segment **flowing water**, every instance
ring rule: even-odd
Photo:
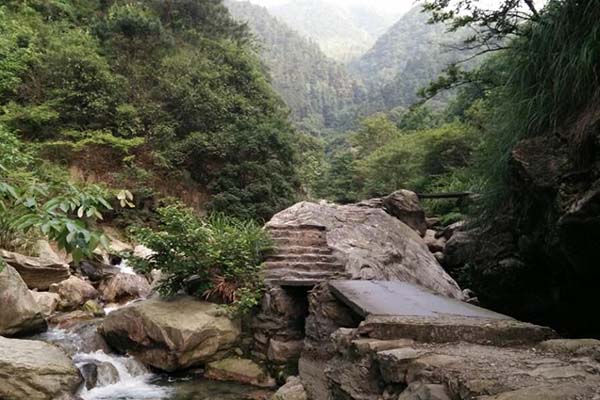
[[[214,382],[202,378],[201,372],[194,371],[183,374],[163,374],[152,372],[132,357],[108,353],[97,348],[102,347],[94,338],[99,320],[94,321],[83,321],[74,325],[67,329],[52,327],[45,332],[30,338],[55,344],[63,349],[73,360],[86,380],[78,395],[84,400],[239,400],[268,398],[269,393],[250,387],[233,383]],[[136,273],[123,261],[118,267],[124,273]],[[130,302],[122,305],[111,305],[105,308],[106,314],[128,305]],[[138,299],[131,302],[142,300]]]
[[[51,327],[48,331],[32,338],[56,344],[70,354],[76,366],[82,371],[82,375],[89,377],[85,370],[90,365],[94,365],[96,382],[96,387],[88,389],[83,385],[78,395],[84,400],[238,400],[267,398],[268,393],[255,388],[228,382],[216,382],[203,379],[199,372],[175,375],[161,374],[151,372],[143,365],[131,357],[105,353],[101,350],[89,352],[80,351],[84,347],[84,341],[79,333],[72,331]]]

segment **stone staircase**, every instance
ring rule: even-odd
[[[265,281],[273,285],[290,286],[312,286],[318,283],[329,280],[343,278],[345,274],[345,265],[333,253],[333,249],[329,247],[327,243],[325,227],[317,225],[286,225],[276,226],[270,225],[267,229],[274,243],[274,251],[264,264],[263,271]]]

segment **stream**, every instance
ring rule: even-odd
[[[217,382],[204,379],[201,370],[192,370],[184,373],[174,374],[161,373],[152,371],[132,357],[113,353],[97,340],[96,329],[102,318],[77,322],[66,328],[50,326],[46,332],[28,338],[55,344],[62,349],[71,357],[85,380],[77,395],[84,400],[224,400],[265,399],[270,395],[266,391],[243,385],[227,382]],[[128,303],[121,305],[110,305],[103,310],[108,314],[119,308],[126,307]],[[118,265],[122,273],[136,274],[126,265]]]

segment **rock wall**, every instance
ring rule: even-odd
[[[497,217],[476,229],[460,233],[451,239],[446,250],[445,261],[447,268],[460,277],[461,283],[475,290],[484,305],[519,318],[550,325],[570,336],[600,336],[600,320],[589,317],[589,312],[600,307],[600,299],[597,295],[597,283],[600,279],[600,270],[597,266],[597,252],[600,246],[600,105],[595,104],[563,128],[545,135],[526,139],[518,143],[513,150],[510,165],[510,194],[503,208],[498,210]]]

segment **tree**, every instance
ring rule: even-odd
[[[503,39],[509,36],[522,34],[523,23],[529,21],[539,21],[540,14],[535,5],[535,0],[503,0],[494,8],[480,6],[480,0],[424,0],[424,10],[432,13],[431,23],[437,23],[441,22],[450,24],[450,31],[456,31],[465,27],[471,28],[474,32],[465,42],[468,48],[479,48],[483,52],[494,51],[503,48]]]

